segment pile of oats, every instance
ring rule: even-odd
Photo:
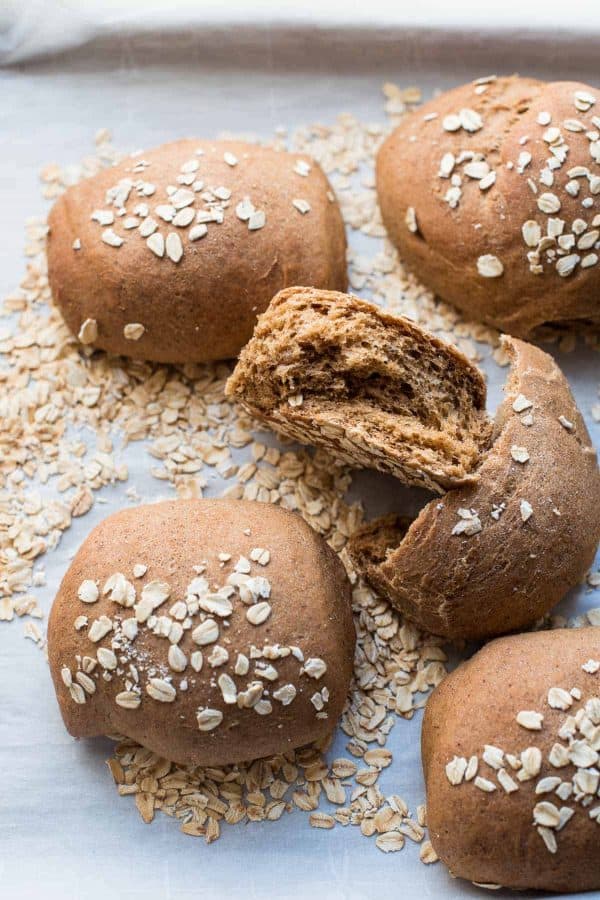
[[[143,820],[150,823],[158,810],[179,820],[183,832],[212,842],[220,835],[221,823],[274,820],[295,807],[307,811],[311,826],[327,829],[354,824],[385,853],[401,850],[407,839],[418,843],[424,864],[437,860],[425,833],[425,807],[419,806],[413,817],[401,795],[385,796],[377,785],[381,772],[394,763],[385,741],[393,727],[424,706],[428,692],[444,678],[446,657],[439,639],[421,633],[354,577],[345,554],[345,542],[362,520],[361,506],[346,501],[351,472],[324,454],[282,444],[224,399],[224,386],[231,369],[228,364],[168,366],[106,356],[88,346],[95,324],[90,321],[77,342],[50,303],[44,247],[46,222],[35,219],[27,221],[27,269],[19,291],[4,300],[0,324],[0,498],[0,620],[24,619],[26,636],[44,649],[43,611],[34,590],[45,583],[44,553],[57,545],[74,518],[85,515],[101,498],[97,492],[108,485],[129,480],[122,453],[131,442],[142,442],[138,452],[148,473],[181,498],[199,498],[210,491],[213,477],[226,481],[225,496],[279,504],[298,513],[337,550],[350,573],[358,638],[354,682],[340,726],[348,738],[346,757],[333,759],[324,743],[277,757],[224,768],[183,768],[161,759],[129,740],[119,740],[109,766],[121,795],[133,795]],[[290,135],[279,129],[272,144],[315,157],[330,177],[349,229],[369,239],[369,253],[349,250],[350,286],[454,343],[473,361],[491,353],[498,364],[507,364],[494,330],[463,320],[457,311],[438,301],[403,269],[385,235],[376,200],[373,164],[375,152],[389,127],[363,123],[345,113],[331,126],[310,125]],[[105,130],[97,133],[95,152],[79,166],[48,165],[41,174],[44,196],[51,201],[69,185],[121,159]],[[421,96],[418,90],[385,85],[386,108],[392,127]],[[85,699],[85,686],[70,669],[65,671],[78,703]],[[237,213],[248,217],[248,227],[262,227],[261,211],[248,208]],[[123,704],[139,702],[134,684],[123,690]],[[196,222],[188,240],[201,240],[203,222]],[[196,179],[191,161],[181,191]],[[142,499],[132,485],[124,493],[132,503]],[[113,240],[108,220],[98,221],[109,242]],[[474,515],[467,510],[462,527],[473,527]],[[173,263],[181,248],[163,248]],[[308,211],[300,197],[293,203],[302,216]],[[131,323],[130,339],[140,338],[138,323]],[[79,594],[84,604],[91,588],[83,583]],[[322,799],[336,807],[331,814],[320,809]],[[469,116],[459,127],[475,127]],[[112,590],[129,590],[116,582]]]

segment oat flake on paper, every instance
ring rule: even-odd
[[[269,445],[256,434],[251,420],[224,399],[224,385],[231,369],[226,364],[167,366],[111,357],[76,342],[50,302],[44,248],[46,223],[34,219],[27,221],[27,270],[19,291],[5,299],[0,324],[0,351],[7,361],[0,374],[0,621],[24,617],[24,635],[44,649],[46,637],[36,621],[45,618],[34,593],[44,582],[43,557],[76,517],[89,512],[101,487],[128,479],[127,467],[119,460],[119,448],[133,441],[145,440],[149,472],[181,497],[202,497],[211,469],[228,481],[227,496],[276,503],[297,511],[344,557],[345,541],[361,521],[361,509],[344,501],[351,474],[324,454]],[[408,840],[420,843],[420,857],[427,865],[437,859],[425,833],[425,809],[419,806],[413,818],[400,795],[384,796],[378,786],[379,774],[394,762],[384,743],[392,727],[425,705],[427,692],[444,678],[446,658],[440,640],[421,633],[366,587],[355,582],[353,596],[358,639],[354,684],[340,725],[348,737],[346,757],[331,760],[324,745],[300,749],[272,759],[223,768],[185,769],[163,760],[130,741],[121,741],[108,764],[121,795],[133,795],[143,821],[151,822],[157,809],[179,820],[182,832],[211,842],[219,837],[222,822],[274,820],[295,807],[310,813],[310,825],[322,828],[355,825],[384,852],[397,852]],[[374,190],[373,156],[386,130],[342,113],[333,126],[315,125],[300,129],[289,138],[292,149],[314,155],[331,178],[347,225],[373,238],[385,237]],[[377,242],[370,256],[349,251],[351,287],[450,340],[474,360],[481,352],[474,341],[487,342],[500,365],[506,363],[497,350],[497,334],[484,326],[465,322],[456,311],[436,300],[402,269],[391,246]],[[95,153],[76,167],[46,166],[41,174],[44,196],[51,201],[69,185],[120,159],[105,129],[97,133]],[[385,85],[386,109],[394,125],[421,94]],[[78,436],[84,425],[95,434],[90,446]],[[323,797],[336,807],[332,814],[318,810]],[[133,488],[126,489],[129,500],[140,500]],[[279,132],[274,143],[284,146],[284,134]]]

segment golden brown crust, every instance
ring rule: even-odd
[[[184,764],[218,765],[280,753],[329,734],[343,709],[353,668],[354,630],[348,581],[338,557],[299,516],[269,504],[221,500],[183,501],[179,500],[122,510],[103,521],[87,538],[66,573],[50,614],[48,637],[50,667],[65,726],[75,737],[120,733],[134,739],[160,755]],[[262,625],[251,624],[246,617],[248,607],[235,592],[230,596],[234,611],[225,617],[204,612],[202,606],[182,619],[172,605],[185,599],[192,578],[206,577],[211,591],[226,584],[241,555],[250,561],[251,576],[267,578],[271,596],[257,598],[271,606],[271,614]],[[137,616],[144,586],[157,581],[169,584],[170,596],[154,613],[183,623],[183,633],[177,644],[187,660],[183,671],[173,670],[168,653],[176,635],[161,638],[140,622],[137,638],[124,640],[121,620]],[[107,673],[98,662],[90,673],[96,688],[91,695],[85,689],[85,703],[77,703],[62,678],[64,666],[79,684],[83,657],[97,658],[99,648],[114,649],[119,667]],[[262,701],[270,703],[272,711],[226,704],[218,679],[225,673],[231,677],[239,694],[252,682],[263,681]],[[102,591],[107,579],[119,571],[136,589],[136,607],[124,608]],[[161,702],[146,693],[152,676],[170,682],[177,692],[173,702]],[[208,644],[197,645],[194,631],[202,619],[215,619],[220,635]],[[223,714],[222,722],[211,731],[199,731],[196,712],[207,708]],[[117,626],[97,643],[89,639],[90,628],[103,615]],[[98,583],[99,598],[86,604],[77,597],[81,585],[86,579]],[[128,689],[142,698],[138,708],[123,708],[114,698]],[[324,661],[327,671],[309,674],[301,670],[310,658]],[[270,551],[270,559],[265,566],[251,560],[254,547]],[[213,652],[218,645],[230,655],[224,663],[212,665]],[[247,673],[235,673],[238,652],[250,661]],[[296,692],[291,701],[279,692],[284,685],[293,685]],[[192,652],[203,653],[202,669],[194,671]],[[296,651],[272,652],[273,646],[301,648],[304,664]],[[133,573],[134,564],[148,565],[148,573],[136,578]],[[88,623],[77,630],[73,624],[79,615],[88,615]],[[327,689],[323,704],[310,698]],[[131,663],[137,668],[139,688],[129,669]],[[275,674],[258,674],[267,666],[275,667]],[[218,553],[231,554],[231,559],[219,561]],[[206,571],[200,573],[192,567],[206,564]],[[256,658],[250,647],[254,646],[261,652]]]
[[[592,697],[600,698],[600,675],[591,664],[589,673],[581,668],[590,661],[600,661],[600,629],[590,627],[513,636],[492,642],[444,680],[428,700],[422,730],[422,756],[427,789],[428,828],[434,848],[453,875],[479,883],[503,885],[510,888],[573,892],[600,888],[599,823],[590,818],[590,811],[598,806],[597,798],[590,796],[583,806],[575,789],[566,800],[556,794],[556,783],[540,784],[541,779],[552,778],[570,784],[578,768],[570,763],[559,768],[551,764],[551,751],[556,742],[566,747],[585,736],[577,729],[570,740],[557,734],[570,715],[576,717]],[[534,823],[540,811],[533,812],[539,802],[574,810],[574,815],[561,830],[549,829],[548,841],[556,840],[556,852],[550,852]],[[496,787],[489,791],[459,773],[473,756],[478,756],[477,776]],[[518,723],[516,716],[524,710],[543,714],[542,730],[529,730]],[[524,781],[518,765],[522,752],[532,747],[539,751],[529,755],[527,772],[536,773]],[[598,708],[586,707],[597,724],[585,729],[597,741]],[[460,763],[452,785],[445,766],[457,757]],[[486,745],[504,752],[501,759],[483,755]],[[582,692],[580,701],[572,697],[569,709],[556,708],[557,703],[567,708],[571,689]],[[500,772],[498,762],[519,789],[515,790]],[[550,700],[549,690],[561,688],[561,695]],[[504,780],[511,792],[502,787]],[[517,758],[508,760],[507,753]]]
[[[512,372],[505,388],[506,396],[496,415],[495,440],[479,466],[477,484],[449,491],[441,500],[430,501],[413,523],[391,517],[370,523],[350,539],[349,553],[357,569],[378,590],[426,630],[452,638],[484,638],[530,626],[553,607],[571,587],[580,582],[593,559],[600,535],[600,477],[595,452],[566,380],[550,356],[534,346],[511,338],[503,339],[512,359]]]
[[[327,448],[339,458],[354,465],[389,472],[404,481],[437,491],[472,481],[481,450],[488,445],[491,428],[485,412],[485,383],[479,370],[458,351],[405,318],[394,316],[355,296],[309,288],[293,287],[279,293],[259,320],[251,341],[244,349],[226,388],[228,395],[240,401],[249,412],[290,437]]]
[[[522,77],[499,78],[485,87],[471,83],[446,92],[405,118],[383,144],[377,158],[377,189],[384,224],[401,257],[425,285],[473,318],[524,338],[540,325],[585,319],[600,324],[600,267],[596,231],[600,224],[600,145],[588,137],[599,130],[600,93],[582,84],[570,82],[545,83]],[[537,242],[526,244],[522,230],[524,222],[538,223],[543,238],[554,220],[564,221],[563,248],[555,239],[547,241],[536,260],[526,255],[536,251]],[[483,170],[465,169],[474,162],[463,155],[475,152],[495,175],[495,182],[482,191],[479,177],[468,177],[467,171],[479,176]],[[500,277],[486,277],[478,273],[479,257],[495,256],[504,268]],[[450,132],[443,125],[455,127],[460,110],[474,111],[481,118],[482,126],[475,120],[472,133],[462,127]],[[574,254],[580,258],[572,275],[560,277],[555,263]],[[558,198],[560,209],[545,212],[537,205],[547,193]],[[581,92],[597,97],[596,103],[577,108],[575,95]],[[586,224],[572,236],[571,225],[577,220]]]
[[[90,343],[112,353],[164,362],[195,362],[234,357],[250,337],[257,316],[279,289],[297,282],[338,289],[346,288],[345,234],[340,212],[326,177],[316,162],[305,157],[240,142],[185,139],[167,144],[125,161],[69,189],[54,205],[49,218],[48,256],[49,276],[53,297],[72,332],[77,335],[86,319],[97,322],[97,338],[92,329]],[[199,223],[180,228],[163,220],[155,208],[171,204],[167,185],[194,194],[193,205],[180,208],[186,216],[186,210],[224,209],[222,225],[208,220],[206,236],[190,241],[191,229]],[[156,235],[175,233],[182,239],[183,257],[174,263],[165,248],[162,259],[149,249],[140,229],[150,216],[157,223]],[[236,208],[247,196],[265,216],[264,226],[249,230],[250,222],[237,216]],[[122,197],[107,203],[105,193],[126,177],[135,183],[126,201],[127,215],[118,215]],[[104,226],[89,218],[98,209],[114,214],[114,223]],[[231,192],[230,200],[207,200],[206,191],[225,187]],[[146,330],[137,340],[124,337],[125,325],[142,324]],[[102,241],[103,232],[111,230],[126,242],[118,248]],[[178,184],[177,177],[202,181],[203,189],[195,191],[193,185]],[[310,210],[302,214],[292,201],[306,201]],[[198,170],[187,175],[180,167],[198,162]],[[145,203],[151,215],[144,219],[135,211]],[[145,184],[156,186],[151,196],[142,195]],[[238,163],[232,166],[225,161],[224,154],[232,154]],[[127,229],[130,218],[139,222],[138,227]]]

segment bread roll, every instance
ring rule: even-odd
[[[600,713],[600,629],[590,627],[520,635],[492,642],[443,681],[430,698],[426,708],[422,736],[423,763],[427,789],[427,818],[432,845],[453,875],[489,886],[569,892],[600,889],[600,798],[599,789]]]
[[[269,504],[220,500],[180,500],[123,510],[105,519],[84,542],[63,579],[50,616],[48,638],[50,668],[65,726],[76,738],[118,733],[132,738],[159,755],[184,765],[220,765],[281,753],[331,733],[344,706],[353,668],[354,632],[349,583],[338,557],[299,516]]]
[[[435,490],[472,481],[472,472],[491,434],[485,411],[485,385],[481,373],[458,350],[432,336],[407,319],[391,315],[354,296],[294,286],[276,296],[260,320],[227,385],[227,392],[251,413],[288,436],[329,449],[335,456],[352,464],[392,473],[406,482]]]
[[[296,283],[341,289],[346,288],[345,231],[339,208],[326,178],[318,164],[309,158],[241,142],[187,139],[166,144],[142,154],[136,154],[69,189],[54,205],[49,217],[48,264],[52,295],[72,332],[83,342],[113,353],[143,359],[175,363],[198,362],[234,357],[250,337],[256,318],[279,289]]]
[[[414,521],[402,516],[391,516],[369,523],[352,537],[347,549],[356,568],[370,584],[425,630],[451,638],[481,639],[530,626],[553,607],[567,591],[581,581],[592,562],[600,535],[600,476],[595,451],[564,376],[550,356],[534,346],[506,337],[503,343],[511,358],[512,368],[496,418],[493,443],[477,470],[478,482],[449,492],[440,500],[429,502]]]
[[[572,82],[549,83],[517,77],[504,77],[471,83],[446,92],[406,117],[381,146],[377,160],[377,189],[383,220],[400,256],[426,286],[471,317],[523,338],[545,323],[564,323],[577,320],[600,324],[600,138],[600,91]]]

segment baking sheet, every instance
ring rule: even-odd
[[[392,53],[394,35],[371,32],[359,42],[339,36],[329,55],[286,32],[267,32],[268,46],[234,30],[222,33],[210,48],[189,38],[161,42],[156,34],[83,48],[65,57],[1,71],[0,187],[5,224],[0,250],[0,285],[2,296],[14,290],[24,271],[22,226],[28,216],[44,213],[36,174],[48,161],[77,162],[90,151],[96,130],[108,126],[118,147],[131,150],[186,135],[214,136],[222,131],[252,132],[269,138],[277,126],[331,121],[344,109],[365,121],[384,121],[380,86],[383,79],[405,86],[417,83],[428,93],[492,71],[579,78],[593,83],[598,77],[584,39],[578,55],[561,53],[559,38],[545,46],[530,35],[511,49],[504,36],[460,43],[456,34],[420,33],[408,48],[405,36],[397,32],[397,54]],[[305,812],[295,811],[277,822],[224,828],[220,840],[210,846],[181,834],[176,822],[158,814],[152,826],[143,825],[131,798],[119,798],[104,762],[112,749],[109,740],[73,741],[63,730],[43,655],[22,636],[23,622],[0,624],[0,765],[5,776],[0,791],[0,894],[10,898],[82,896],[179,900],[201,896],[246,898],[323,896],[391,900],[399,895],[458,898],[481,894],[476,888],[452,880],[441,864],[427,867],[418,861],[418,846],[409,844],[401,853],[384,856],[356,828],[310,829]],[[56,550],[46,556],[47,587],[35,591],[46,611],[69,560],[95,522],[128,503],[124,490],[134,484],[144,501],[174,495],[170,487],[148,475],[151,459],[138,443],[117,456],[130,466],[129,482],[99,492],[104,502],[73,524]],[[401,793],[414,812],[424,798],[419,756],[420,714],[411,721],[398,720],[388,742],[395,761],[378,782],[385,793]],[[600,428],[590,420],[600,375],[599,357],[581,346],[575,354],[556,354],[571,383],[596,444],[600,443]],[[418,503],[419,496],[374,473],[360,473],[354,480],[351,496],[363,498],[369,514]],[[581,588],[560,609],[571,612],[600,605],[600,595]],[[496,405],[503,373],[490,364],[490,401]],[[373,254],[373,244],[361,234],[350,233],[352,247]],[[345,755],[346,736],[339,735],[333,755]],[[219,495],[222,485],[213,479],[206,495]],[[535,49],[523,57],[523,46]]]

